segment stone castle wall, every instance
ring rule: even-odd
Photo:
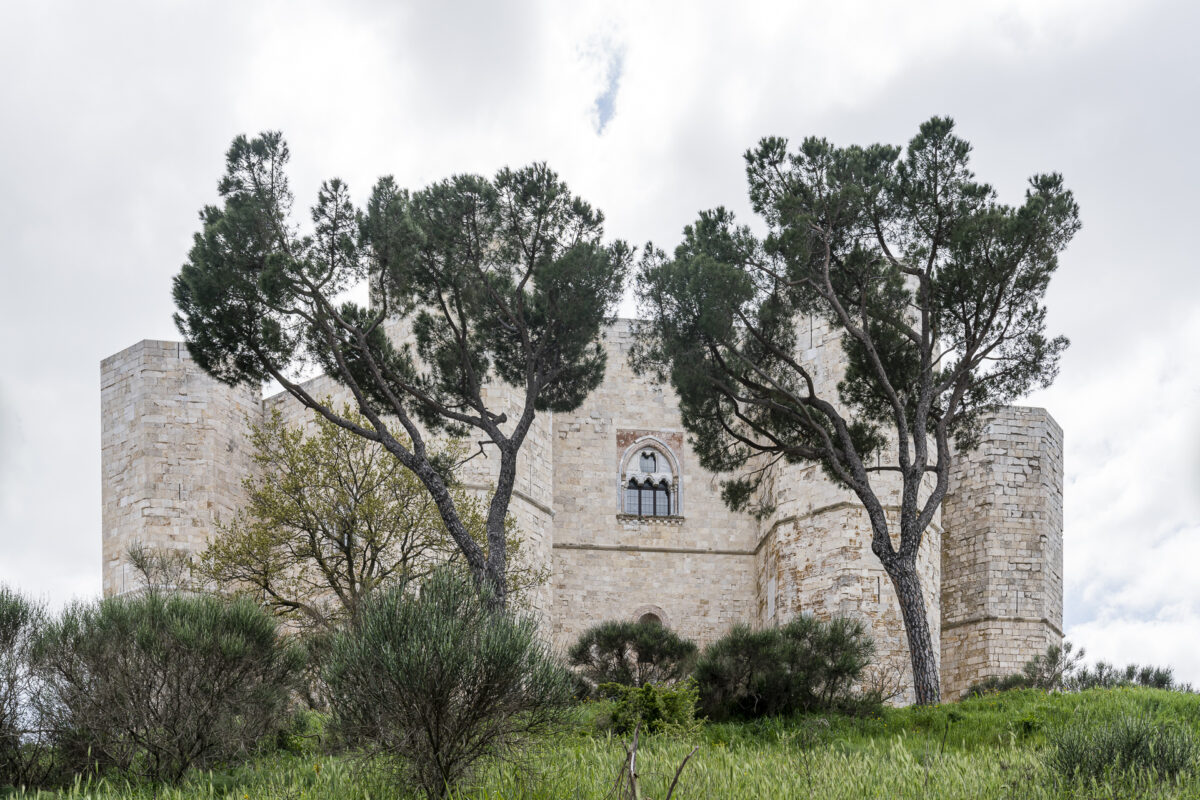
[[[832,482],[817,465],[780,463],[772,468],[761,499],[775,509],[763,523],[756,561],[758,599],[756,611],[759,623],[765,626],[782,624],[805,612],[826,619],[835,616],[850,616],[862,620],[876,643],[876,663],[897,673],[902,692],[898,702],[912,701],[911,661],[899,605],[890,579],[871,549],[872,525],[855,493]],[[797,344],[800,360],[810,369],[818,392],[826,397],[835,397],[844,368],[839,332],[818,316],[801,322]],[[941,519],[936,515],[923,537],[918,556],[918,568],[935,653],[940,653]],[[891,473],[872,473],[871,482],[877,496],[887,511],[894,546],[899,546],[897,515],[900,501],[900,482]]]
[[[951,700],[980,679],[1018,673],[1027,660],[1062,641],[1063,430],[1044,409],[1005,406],[988,423],[978,448],[957,458],[942,516],[950,533],[942,552],[943,696]]]
[[[857,498],[810,465],[774,465],[761,497],[774,508],[764,520],[728,510],[720,498],[718,477],[701,468],[682,428],[677,400],[670,388],[633,373],[627,362],[632,323],[622,320],[605,333],[608,365],[605,381],[576,412],[538,415],[520,455],[510,511],[524,538],[524,563],[549,570],[550,579],[531,599],[557,645],[565,647],[590,625],[609,619],[637,619],[648,612],[703,646],[740,622],[761,626],[780,624],[800,613],[853,615],[865,621],[877,643],[880,661],[909,673],[907,645],[893,587],[870,548],[871,528]],[[1062,640],[1062,432],[1040,409],[1003,409],[991,424],[979,450],[960,456],[942,513],[927,530],[918,562],[930,625],[941,658],[944,697],[951,698],[980,677],[1017,671],[1029,657]],[[201,372],[180,343],[146,341],[102,362],[104,591],[108,596],[134,588],[122,561],[131,542],[197,551],[243,503],[242,480],[253,468],[248,426],[276,409],[293,425],[313,426],[313,414],[284,392],[263,399],[255,387],[226,387]],[[651,518],[625,513],[621,484],[623,472],[643,446],[669,456],[673,514]],[[799,330],[798,349],[823,387],[835,387],[842,370],[838,335],[819,320],[810,320]],[[495,484],[499,458],[474,434],[467,444],[476,455],[460,473],[465,485],[486,500]],[[349,391],[324,375],[304,384],[311,395],[340,404],[352,400]],[[488,404],[516,419],[523,398],[507,386],[489,388]],[[896,484],[879,477],[878,496],[893,516],[899,501]]]
[[[651,612],[682,635],[703,643],[714,640],[736,622],[753,622],[755,597],[754,554],[757,525],[751,516],[730,511],[720,499],[715,477],[701,468],[688,445],[680,422],[678,402],[670,388],[633,373],[627,359],[632,339],[631,323],[624,319],[606,332],[607,368],[605,380],[576,411],[554,415],[555,535],[552,570],[554,590],[553,639],[565,647],[589,626],[610,619],[634,620]],[[665,450],[677,461],[680,505],[671,517],[643,518],[622,513],[620,462],[640,441]]]
[[[145,340],[101,362],[102,534],[103,588],[106,596],[138,589],[124,557],[132,543],[190,552],[201,550],[209,536],[244,504],[242,481],[253,468],[248,426],[261,417],[260,393],[253,387],[228,387],[203,374],[181,343]]]

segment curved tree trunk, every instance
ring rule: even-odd
[[[915,562],[911,563],[904,559],[897,559],[885,566],[894,586],[901,610],[910,652],[916,702],[922,705],[932,705],[940,702],[940,680],[936,655],[934,651],[925,603]]]

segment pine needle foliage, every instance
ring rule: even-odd
[[[852,687],[874,656],[874,643],[860,621],[842,617],[825,621],[803,614],[780,627],[754,630],[745,625],[738,625],[704,651],[695,669],[702,713],[712,720],[749,719],[806,712],[839,710],[852,704]]]
[[[459,174],[412,192],[388,176],[377,181],[364,208],[354,206],[346,183],[334,178],[321,185],[307,224],[295,220],[286,167],[291,154],[280,132],[266,132],[254,138],[237,137],[227,152],[225,176],[219,181],[220,205],[201,210],[201,228],[173,285],[177,324],[197,365],[229,385],[275,380],[297,401],[352,433],[380,444],[424,483],[475,580],[502,606],[507,598],[506,520],[515,484],[517,459],[538,411],[568,411],[578,407],[603,378],[606,355],[598,339],[620,300],[631,251],[621,241],[604,242],[604,215],[577,196],[544,163],[499,171],[493,178]],[[486,502],[487,549],[480,547],[468,530],[427,440],[430,431],[477,437],[499,462],[495,488]],[[315,364],[348,389],[367,424],[358,424],[310,393],[297,377],[298,367]],[[344,301],[346,291],[370,280],[371,306]],[[491,391],[504,383],[512,392]]]
[[[569,662],[591,686],[608,683],[639,687],[650,683],[668,685],[676,683],[689,675],[697,657],[697,646],[663,625],[653,622],[612,620],[601,623],[586,630],[568,652]]]
[[[681,416],[702,466],[725,475],[723,497],[732,508],[770,514],[770,484],[776,464],[814,463],[856,495],[871,523],[871,547],[892,580],[904,619],[918,703],[937,703],[940,696],[937,660],[916,564],[925,531],[935,517],[948,489],[954,449],[972,445],[990,411],[1054,380],[1067,339],[1047,333],[1044,297],[1062,252],[1079,228],[1079,208],[1059,174],[1034,175],[1019,205],[1001,204],[993,187],[976,179],[970,167],[971,144],[955,134],[953,120],[935,117],[922,124],[906,148],[880,144],[841,146],[813,136],[793,147],[785,138],[766,138],[744,155],[750,204],[767,231],[761,238],[724,207],[701,212],[671,255],[648,245],[637,277],[644,318],[632,356],[636,368],[669,381],[679,395]],[[846,367],[832,379],[801,332],[821,326],[840,342]],[[897,514],[885,509],[894,491],[900,499]]]

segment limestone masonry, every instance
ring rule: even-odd
[[[852,493],[831,483],[816,466],[776,465],[764,485],[774,512],[762,521],[724,507],[717,477],[701,468],[690,448],[671,388],[634,374],[627,363],[633,324],[623,319],[605,332],[608,362],[605,380],[576,412],[539,415],[523,447],[512,507],[530,558],[550,569],[550,580],[534,600],[557,644],[565,647],[589,626],[602,620],[654,618],[703,646],[740,621],[759,627],[779,624],[800,613],[853,615],[865,621],[876,641],[881,663],[909,673],[904,627],[890,581],[870,549],[870,521]],[[1062,638],[1062,430],[1044,409],[1005,407],[992,418],[977,450],[958,454],[949,494],[923,541],[920,565],[932,635],[939,646],[943,696],[951,700],[982,677],[1007,675]],[[309,421],[310,413],[285,393],[264,398],[256,387],[229,388],[201,372],[180,342],[143,341],[101,362],[102,428],[103,582],[106,596],[134,589],[123,555],[132,542],[195,552],[244,501],[242,482],[252,469],[250,427],[276,408],[294,425]],[[801,353],[824,387],[834,387],[843,367],[837,334],[816,321],[801,329]],[[469,462],[468,487],[484,492],[493,484],[498,463],[484,458]],[[342,401],[349,393],[326,376],[309,382],[309,393]],[[517,393],[499,385],[490,391],[491,406],[519,411]],[[892,509],[898,507],[898,490],[884,488],[879,494]]]

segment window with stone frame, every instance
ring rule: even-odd
[[[622,514],[646,518],[680,516],[678,476],[675,466],[678,462],[660,442],[652,440],[638,443],[625,457],[621,477],[622,494],[620,506]]]

